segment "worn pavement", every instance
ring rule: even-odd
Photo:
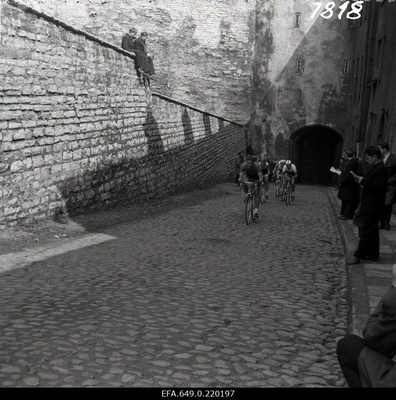
[[[17,241],[3,233],[0,250],[0,387],[99,387],[220,387],[257,388],[304,387],[337,388],[345,385],[336,357],[336,342],[348,331],[349,299],[353,308],[353,322],[364,310],[355,305],[355,286],[349,290],[348,279],[342,235],[338,227],[332,189],[318,186],[297,185],[296,200],[289,206],[274,197],[272,186],[270,200],[261,206],[259,222],[246,226],[244,219],[243,192],[230,182],[204,190],[199,190],[127,209],[77,217],[67,223],[22,235],[27,240]],[[375,267],[363,265],[365,277],[376,271]]]

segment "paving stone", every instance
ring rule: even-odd
[[[336,359],[336,338],[344,333],[348,323],[347,285],[343,245],[323,188],[298,185],[299,197],[290,207],[275,198],[262,206],[259,222],[246,226],[243,213],[243,194],[232,184],[222,184],[209,189],[191,193],[176,207],[165,209],[100,231],[114,239],[56,255],[27,267],[14,269],[0,274],[0,386],[119,387],[215,387],[313,387],[318,386],[341,387],[344,381]],[[298,238],[298,243],[284,241],[286,228],[289,237]],[[252,246],[252,237],[259,238],[261,246]]]
[[[40,384],[40,380],[38,378],[34,377],[28,377],[23,380],[26,384],[27,386],[34,387],[39,385]]]

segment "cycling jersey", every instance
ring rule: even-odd
[[[261,170],[260,164],[256,162],[253,163],[250,168],[246,162],[245,162],[241,165],[240,170],[240,171],[247,175],[249,178],[250,179],[255,180],[259,180],[258,171]]]
[[[263,175],[267,175],[269,172],[269,166],[268,162],[264,161],[262,162],[261,163],[261,168]]]
[[[291,164],[289,169],[286,165],[285,165],[282,170],[282,173],[287,173],[289,175],[293,176],[297,175],[297,170],[295,165],[293,164]]]

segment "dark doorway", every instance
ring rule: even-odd
[[[292,159],[298,170],[298,180],[300,183],[325,185],[334,184],[338,176],[328,170],[333,166],[338,169],[340,159],[342,152],[343,140],[341,135],[336,131],[328,127],[320,125],[302,127],[291,135],[291,151]]]

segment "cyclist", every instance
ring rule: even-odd
[[[245,193],[249,192],[246,183],[247,182],[253,182],[258,181],[258,188],[254,195],[254,202],[253,217],[258,219],[258,210],[260,202],[259,194],[261,182],[263,181],[263,176],[260,164],[255,160],[253,155],[248,155],[245,162],[241,165],[240,170],[239,183],[242,183]]]
[[[279,180],[282,174],[282,170],[285,164],[286,160],[283,159],[279,161],[275,164],[273,175],[274,174],[275,183]]]
[[[270,166],[267,160],[267,156],[265,155],[263,158],[262,162],[261,160],[261,167],[263,178],[263,185],[265,201],[269,199],[268,191],[269,189],[269,175],[270,171],[269,170]]]
[[[291,178],[291,184],[292,196],[292,200],[294,200],[295,186],[295,180],[297,177],[297,169],[295,165],[290,161],[292,160],[287,160],[285,163],[285,164],[282,169],[282,175]]]

